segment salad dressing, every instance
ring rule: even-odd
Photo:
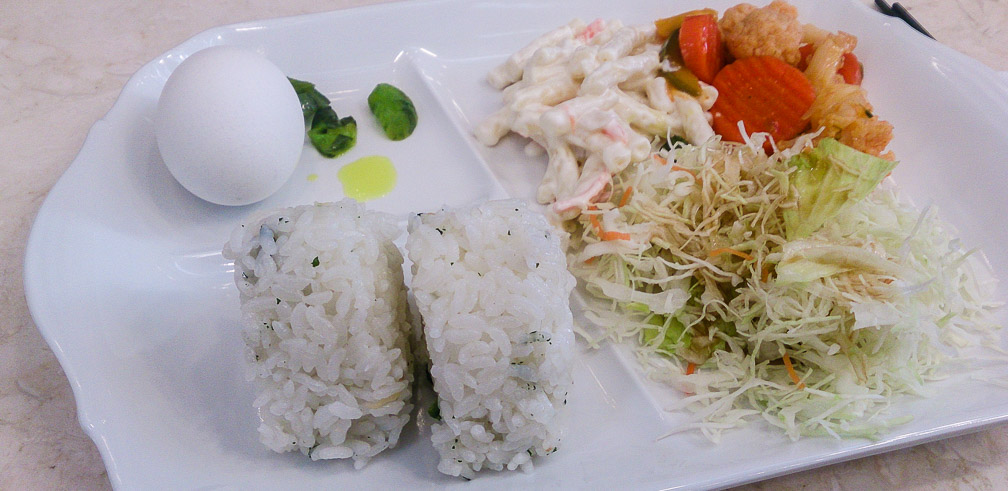
[[[361,202],[379,198],[389,193],[395,186],[397,179],[397,175],[394,165],[388,157],[373,155],[360,158],[346,165],[340,169],[337,176],[343,187],[344,195]]]

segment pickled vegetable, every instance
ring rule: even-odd
[[[670,37],[672,33],[680,28],[685,18],[698,15],[705,15],[712,16],[716,19],[718,14],[716,10],[708,8],[703,9],[693,10],[674,16],[657,20],[654,23],[656,27],[656,33],[659,38],[664,39]]]
[[[325,157],[333,158],[344,153],[354,146],[356,142],[357,130],[356,122],[351,115],[340,119],[331,107],[327,106],[316,112],[311,127],[308,131],[308,136],[314,147]]]
[[[415,107],[409,97],[399,89],[387,83],[379,83],[367,98],[369,107],[388,138],[395,141],[402,140],[409,136],[416,127],[418,119]]]

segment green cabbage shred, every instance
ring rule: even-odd
[[[917,210],[885,178],[895,164],[853,150],[826,138],[813,147],[809,136],[787,150],[765,155],[760,134],[745,145],[712,140],[703,145],[654,146],[669,166],[648,161],[632,165],[614,177],[610,198],[563,224],[569,236],[568,262],[586,294],[586,317],[602,329],[582,328],[580,334],[594,347],[607,340],[632,344],[648,377],[672,385],[683,393],[679,407],[691,410],[695,421],[686,425],[717,441],[724,431],[759,419],[783,430],[792,440],[811,435],[874,438],[908,418],[888,415],[887,408],[897,394],[925,395],[927,382],[941,376],[942,348],[971,335],[988,336],[995,329],[992,277],[980,258],[965,251],[933,210]],[[631,234],[629,240],[599,240],[598,228]],[[696,372],[686,376],[687,365],[697,366]],[[794,373],[783,363],[786,354]]]

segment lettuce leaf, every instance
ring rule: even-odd
[[[668,355],[672,355],[676,353],[676,349],[680,346],[689,347],[692,340],[691,334],[685,331],[685,327],[677,318],[654,314],[647,319],[647,323],[655,327],[646,327],[641,330],[641,334],[640,343],[649,345],[654,344],[655,340],[659,335],[664,334],[662,339],[657,346],[657,351]]]
[[[896,162],[886,160],[858,151],[831,138],[824,138],[813,150],[793,156],[788,163],[798,169],[791,176],[793,188],[797,193],[797,207],[784,212],[785,229],[788,241],[807,237],[847,207],[869,195],[895,166]]]
[[[857,272],[891,276],[898,276],[902,273],[898,265],[879,254],[859,246],[842,245],[811,239],[789,241],[783,246],[781,260],[776,266],[777,282],[783,284],[807,282],[847,272]]]

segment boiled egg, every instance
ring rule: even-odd
[[[187,57],[169,76],[159,98],[155,116],[155,136],[163,162],[177,181],[190,192],[207,201],[222,205],[245,205],[259,201],[273,194],[289,179],[299,160],[304,143],[305,127],[299,99],[291,83],[278,67],[256,52],[232,46],[218,46],[201,50]]]

